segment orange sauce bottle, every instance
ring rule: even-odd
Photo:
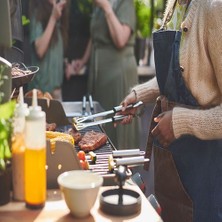
[[[42,111],[40,106],[38,106],[37,101],[37,92],[34,88],[33,93],[32,105],[29,109],[29,114],[26,118],[25,135],[25,144],[26,148],[25,149],[25,197],[26,207],[32,209],[38,209],[44,207],[46,198],[46,167],[45,169],[46,163],[46,132],[45,134],[46,125],[45,112]]]

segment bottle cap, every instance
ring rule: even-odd
[[[35,119],[37,119],[45,116],[43,115],[45,114],[42,110],[41,106],[38,106],[37,94],[37,90],[35,89],[33,89],[32,105],[29,108],[29,112],[28,119],[30,118]]]
[[[20,87],[19,90],[18,103],[16,104],[15,115],[17,117],[23,117],[27,116],[29,111],[28,109],[28,105],[25,103],[24,102],[23,87]]]
[[[21,86],[19,89],[18,103],[16,105],[14,116],[15,116],[14,123],[14,132],[16,133],[20,133],[24,131],[25,125],[25,118],[29,113],[28,105],[25,103],[24,102],[23,89]]]

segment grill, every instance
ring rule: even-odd
[[[81,168],[79,160],[76,154],[80,149],[76,144],[74,150],[72,145],[64,142],[57,142],[55,154],[51,154],[50,144],[47,140],[47,188],[50,189],[58,188],[57,177],[63,172],[76,169],[80,170]],[[82,102],[65,102],[61,103],[55,100],[51,100],[49,104],[47,100],[43,99],[38,99],[38,103],[42,108],[43,111],[46,112],[46,119],[47,123],[56,123],[58,127],[57,131],[63,132],[67,132],[72,126],[70,123],[70,119],[75,114],[81,116],[82,110]],[[104,179],[104,185],[112,185],[116,184],[115,179],[114,181],[115,174],[110,172],[108,169],[108,159],[112,152],[112,151],[116,149],[108,137],[107,143],[103,146],[94,151],[97,156],[97,160],[95,164],[89,162],[91,171],[102,175]],[[92,130],[96,132],[101,132],[105,133],[102,127],[98,125],[94,126],[88,127],[80,131],[82,135],[86,132]],[[94,104],[94,113],[102,111],[101,107],[97,102],[93,102]],[[31,105],[31,99],[26,97],[25,102]],[[87,107],[86,110],[89,111],[89,105],[90,104],[86,103]],[[126,172],[130,176],[131,174],[130,169]]]
[[[72,145],[67,143],[61,142],[57,142],[56,145],[55,154],[51,154],[50,144],[48,141],[47,146],[47,163],[48,167],[47,174],[47,189],[53,189],[58,188],[57,177],[63,172],[71,170],[81,170],[80,162],[77,156],[77,152],[81,150],[76,144],[74,150]],[[108,137],[106,144],[95,150],[94,153],[96,153],[97,158],[96,163],[89,162],[89,170],[95,173],[103,176],[104,180],[103,186],[116,185],[115,177],[115,173],[109,171],[108,164],[108,159],[111,154],[112,156],[112,151],[116,149]],[[80,131],[82,135],[88,131],[102,132],[105,133],[101,126],[93,126],[92,127],[88,127]],[[69,125],[64,126],[59,126],[55,131],[66,132],[73,126]],[[127,169],[127,175],[131,177],[131,171]]]
[[[96,152],[97,160],[95,164],[89,161],[89,169],[94,172],[102,175],[111,174],[109,171],[108,166],[108,157],[113,154],[112,153],[113,150],[116,150],[109,138],[106,144],[95,150],[94,151],[95,154]],[[105,133],[102,127],[100,126],[91,126],[79,131],[80,132],[82,136],[88,131],[102,132]],[[57,130],[58,131],[62,132],[66,132],[72,127],[71,125],[67,125],[67,126],[58,127]],[[77,152],[81,150],[78,145],[75,145],[75,151]]]

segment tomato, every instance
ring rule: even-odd
[[[82,169],[84,169],[84,166],[85,164],[83,160],[80,160],[80,164]]]
[[[84,160],[80,160],[80,164],[82,169],[85,170],[89,170],[89,164],[87,160],[83,161]]]
[[[89,163],[86,159],[84,162],[84,170],[89,170]]]
[[[80,160],[85,161],[86,157],[86,155],[84,151],[80,150],[77,154],[77,155],[79,159]]]

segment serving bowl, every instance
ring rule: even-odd
[[[86,217],[90,214],[90,211],[94,205],[97,198],[98,192],[103,183],[103,178],[102,176],[89,171],[77,170],[71,170],[73,171],[68,171],[63,173],[58,176],[57,181],[62,192],[65,201],[67,206],[69,209],[72,215],[79,218]]]

